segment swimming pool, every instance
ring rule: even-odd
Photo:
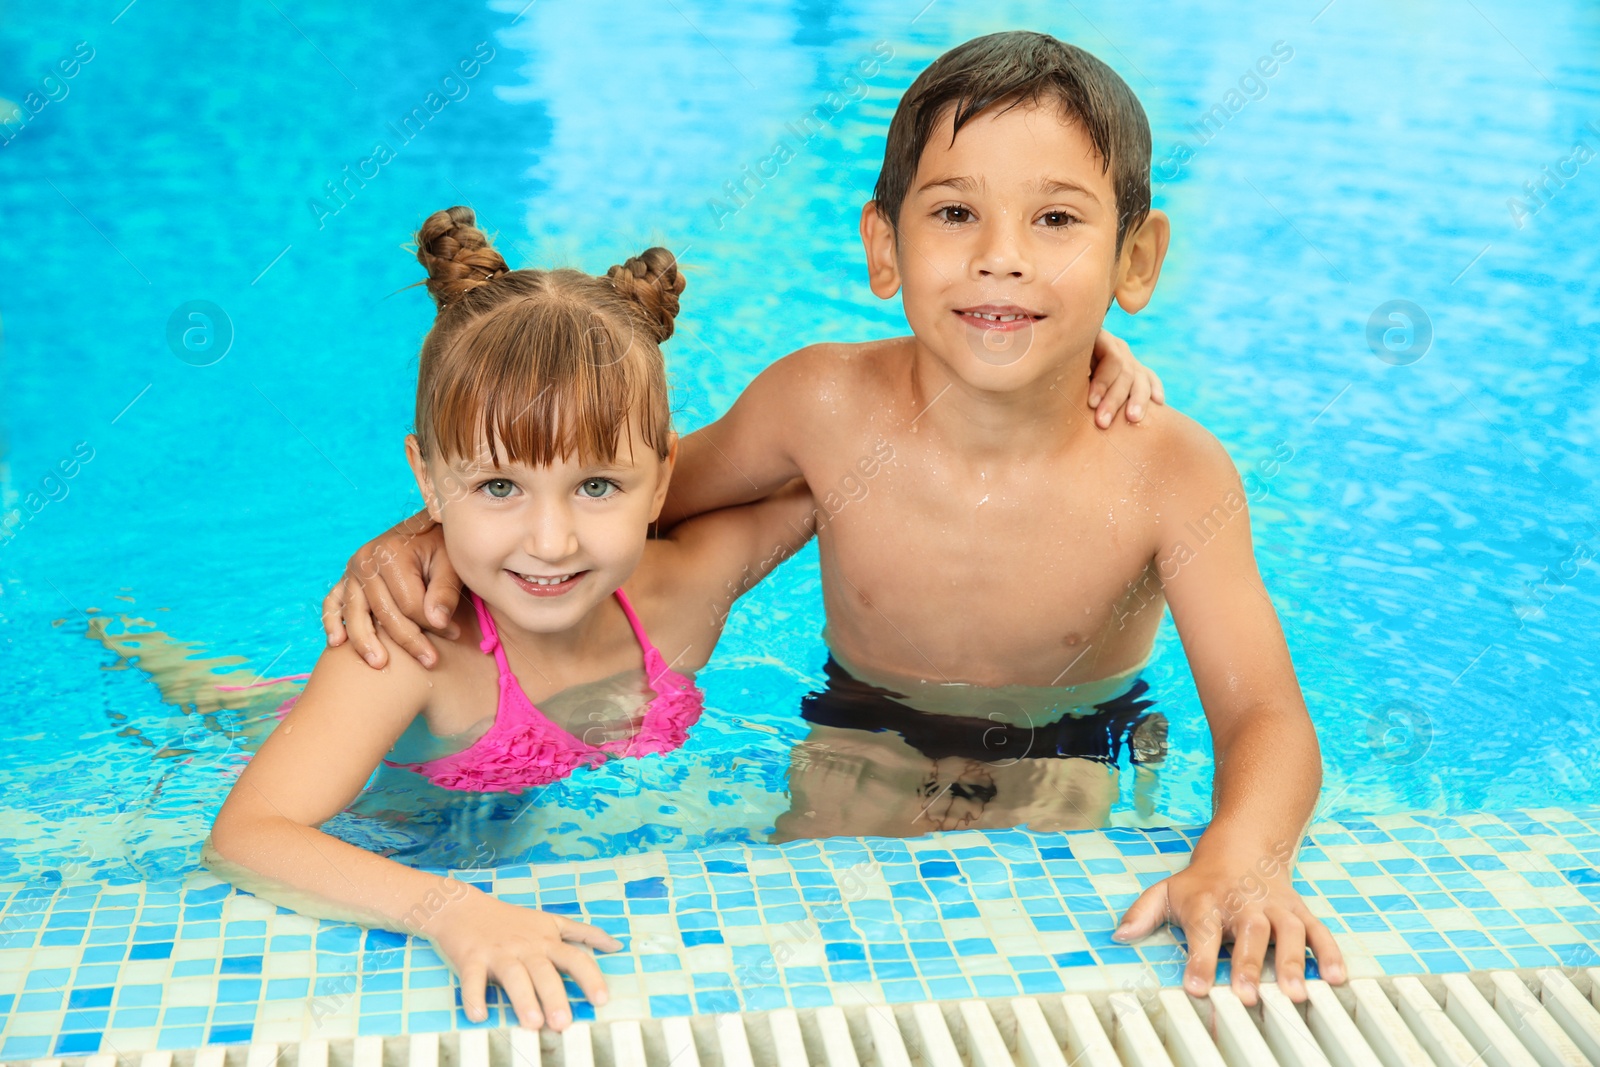
[[[411,414],[415,350],[430,320],[414,261],[398,247],[429,210],[468,201],[516,261],[602,269],[653,242],[675,249],[692,268],[678,335],[667,348],[682,431],[716,415],[759,368],[800,341],[859,338],[904,329],[898,310],[865,292],[855,230],[894,103],[915,72],[954,41],[1014,25],[1046,29],[1103,55],[1139,93],[1155,127],[1156,204],[1174,216],[1175,244],[1152,308],[1111,322],[1165,378],[1170,399],[1216,432],[1247,476],[1259,562],[1284,622],[1326,759],[1324,814],[1358,819],[1594,804],[1597,575],[1596,268],[1600,163],[1577,161],[1575,143],[1600,150],[1594,19],[1574,6],[1524,20],[1509,6],[1384,8],[1343,0],[1322,10],[1283,3],[1235,13],[1017,4],[1000,16],[945,3],[629,8],[392,5],[374,22],[310,5],[13,13],[0,38],[1,97],[48,101],[8,128],[0,165],[7,215],[1,415],[8,534],[0,542],[7,713],[0,722],[0,880],[17,887],[175,885],[194,870],[200,842],[241,755],[230,722],[166,706],[144,676],[88,636],[92,618],[141,618],[203,654],[267,675],[308,669],[319,645],[318,600],[354,546],[414,506],[400,444]],[[820,596],[813,548],[741,603],[704,682],[710,710],[680,758],[585,775],[529,804],[463,800],[430,817],[403,777],[383,782],[338,824],[352,838],[434,866],[510,865],[761,842],[784,811],[793,752],[809,735],[795,709],[822,675]],[[1140,819],[1126,774],[1117,821],[1194,826],[1209,815],[1210,738],[1170,624],[1145,675],[1171,727],[1155,817]],[[219,328],[211,342],[183,344],[198,309]]]

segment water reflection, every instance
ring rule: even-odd
[[[1047,832],[1108,826],[1121,794],[1120,767],[1133,771],[1132,820],[1145,824],[1155,815],[1160,769],[1167,752],[1167,723],[1138,667],[1101,681],[1068,688],[977,687],[878,677],[830,658],[821,687],[801,698],[781,730],[761,730],[712,706],[682,751],[662,758],[614,760],[525,794],[466,794],[439,789],[411,771],[381,765],[357,799],[323,828],[351,843],[415,866],[471,868],[703,845],[718,841],[775,842],[843,835],[905,837],[945,830],[1024,827]],[[117,657],[107,670],[139,670],[181,716],[157,723],[125,722],[123,733],[172,770],[211,768],[192,783],[208,806],[217,802],[300,689],[299,679],[266,678],[238,656],[212,654],[204,645],[173,636],[138,614],[94,616],[84,633]],[[561,726],[592,741],[632,733],[649,692],[641,670],[557,693],[541,709]],[[490,715],[465,735],[435,738],[420,717],[399,738],[389,758],[407,763],[463,748],[494,721]],[[152,809],[166,806],[165,774],[151,793]]]
[[[1024,827],[1039,830],[1084,829],[1106,826],[1120,789],[1118,765],[1124,748],[1133,767],[1135,811],[1142,819],[1153,815],[1159,768],[1167,752],[1167,723],[1136,671],[1075,689],[1009,687],[1002,689],[927,684],[886,686],[862,679],[831,658],[825,668],[826,686],[803,699],[800,713],[811,729],[790,755],[790,808],[777,818],[774,842],[841,835],[908,837],[941,830]]]

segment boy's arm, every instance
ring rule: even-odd
[[[485,977],[491,972],[503,983],[525,1026],[539,1027],[543,1015],[561,1027],[567,1002],[551,964],[571,973],[586,991],[604,996],[604,984],[593,958],[563,940],[612,949],[618,944],[598,929],[500,902],[461,882],[411,868],[322,833],[320,825],[345,807],[427,700],[431,679],[420,665],[399,654],[390,670],[374,673],[349,649],[325,649],[303,695],[242,772],[216,818],[204,857],[215,872],[258,896],[308,915],[333,918],[429,937],[461,975],[463,1001],[472,1018],[482,1019]],[[485,926],[503,933],[502,947],[491,952]],[[520,950],[521,975],[507,957]]]
[[[1341,955],[1328,929],[1308,911],[1291,884],[1292,864],[1313,811],[1322,778],[1319,749],[1276,613],[1260,578],[1252,550],[1247,503],[1237,472],[1222,445],[1196,424],[1183,419],[1163,460],[1169,492],[1163,504],[1157,568],[1212,731],[1215,762],[1214,815],[1185,870],[1151,887],[1129,909],[1117,933],[1125,940],[1145,935],[1166,919],[1183,928],[1190,946],[1185,985],[1198,995],[1212,985],[1220,943],[1232,936],[1232,987],[1245,1003],[1254,1005],[1269,938],[1276,940],[1276,979],[1294,1000],[1305,999],[1303,956],[1308,940],[1324,976],[1335,983],[1343,979]]]
[[[816,349],[802,349],[770,365],[751,382],[723,417],[680,440],[678,459],[660,521],[663,531],[694,515],[765,498],[802,473],[793,455],[794,432],[803,415],[804,398],[815,390]]]
[[[347,641],[372,668],[382,670],[390,663],[387,643],[379,639],[377,628],[425,667],[431,668],[438,663],[437,651],[425,635],[422,626],[453,639],[457,634],[453,619],[463,587],[445,551],[442,529],[423,509],[362,546],[347,563],[345,574],[323,599],[322,618],[328,649],[337,648]]]
[[[663,557],[658,584],[675,592],[668,595],[676,606],[669,615],[685,632],[675,637],[684,650],[671,661],[674,669],[696,671],[708,661],[734,602],[801,548],[815,532],[816,511],[813,498],[803,481],[798,478],[759,502],[720,509],[681,522],[656,547]]]

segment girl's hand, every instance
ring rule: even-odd
[[[462,585],[445,551],[442,529],[422,510],[363,546],[348,562],[345,575],[324,599],[322,614],[328,647],[337,647],[348,638],[370,667],[382,670],[388,663],[387,654],[375,631],[377,626],[427,668],[437,665],[438,653],[423,632],[423,627],[453,639],[459,634],[451,621],[460,599]]]
[[[1110,426],[1117,411],[1126,404],[1125,418],[1131,423],[1139,422],[1149,401],[1164,405],[1164,390],[1158,375],[1135,358],[1126,342],[1102,328],[1096,338],[1091,365],[1091,378],[1088,404],[1096,410],[1095,422],[1102,429]]]
[[[572,1015],[559,971],[570,975],[596,1007],[605,1004],[609,995],[594,956],[579,945],[611,952],[622,948],[621,942],[595,927],[555,915],[506,903],[473,888],[469,894],[446,903],[423,930],[460,977],[462,1005],[469,1019],[480,1023],[487,1018],[486,985],[491,978],[506,992],[523,1027],[538,1030],[546,1022],[558,1032],[571,1023]]]

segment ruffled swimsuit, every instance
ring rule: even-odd
[[[599,765],[610,756],[638,757],[669,752],[681,747],[702,711],[703,695],[691,679],[669,668],[661,652],[652,644],[626,595],[619,589],[614,592],[643,651],[645,672],[656,697],[645,707],[642,724],[634,736],[591,745],[548,720],[528,698],[510,668],[491,615],[478,595],[471,594],[482,632],[481,651],[494,653],[499,673],[499,700],[494,724],[476,742],[461,752],[419,763],[387,763],[422,774],[437,786],[458,791],[518,791],[564,779],[579,767]]]
[[[580,766],[596,766],[611,756],[636,757],[666,753],[681,747],[703,708],[703,695],[691,678],[669,668],[662,653],[652,644],[626,595],[619,589],[614,592],[641,647],[647,680],[656,695],[644,709],[641,726],[633,736],[591,745],[553,723],[529,700],[510,668],[493,620],[482,599],[470,593],[483,636],[479,649],[494,656],[498,670],[499,696],[494,724],[468,748],[456,753],[418,763],[383,762],[419,773],[441,788],[464,791],[515,793],[565,778]],[[278,709],[280,717],[293,705],[293,697]]]

